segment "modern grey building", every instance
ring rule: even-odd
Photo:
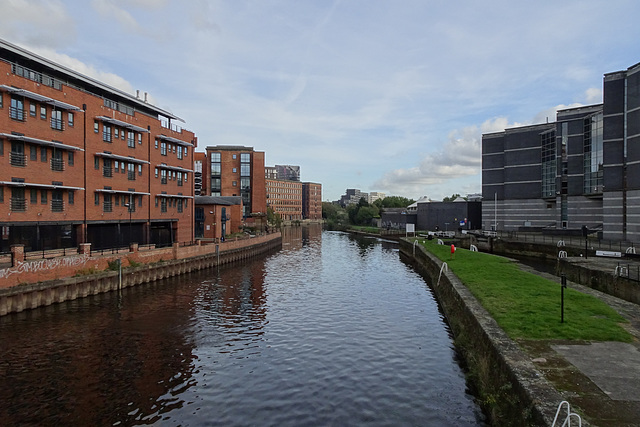
[[[508,129],[502,132],[485,134],[482,139],[482,178],[483,200],[482,204],[483,228],[511,231],[522,230],[561,230],[568,233],[578,233],[585,225],[591,230],[601,231],[602,238],[623,241],[640,241],[640,98],[640,63],[624,71],[606,74],[604,78],[603,103],[557,111],[556,122]]]

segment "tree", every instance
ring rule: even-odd
[[[415,202],[414,200],[399,196],[389,196],[382,199],[378,199],[373,203],[380,208],[401,208],[406,207],[410,205]]]
[[[460,197],[460,194],[456,193],[449,197],[445,197],[443,198],[443,202],[451,202],[455,200],[459,197]],[[465,199],[466,201],[466,198]]]
[[[281,229],[282,220],[281,216],[274,211],[272,207],[268,206],[267,209],[267,220],[269,224],[277,229]]]

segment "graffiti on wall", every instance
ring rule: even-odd
[[[16,265],[10,268],[0,269],[0,279],[7,278],[14,274],[31,273],[54,269],[62,267],[76,267],[84,265],[90,257],[89,254],[84,254],[67,257],[53,258],[27,262],[22,262],[18,261]]]

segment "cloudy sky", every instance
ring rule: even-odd
[[[422,194],[438,200],[453,193],[464,194],[481,191],[481,134],[515,126],[554,120],[556,108],[602,102],[602,74],[625,69],[640,62],[640,2],[636,0],[545,0],[531,1],[507,0],[81,0],[1,0],[0,5],[0,37],[132,94],[148,91],[151,102],[185,119],[184,127],[197,133],[200,151],[211,145],[245,145],[266,153],[266,165],[289,164],[301,166],[302,180],[323,183],[323,200],[337,200],[349,187],[418,199]]]

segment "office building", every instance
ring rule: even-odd
[[[538,230],[579,235],[584,225],[604,239],[620,241],[639,241],[640,236],[640,149],[636,143],[640,138],[640,63],[626,70],[605,74],[603,85],[603,103],[558,111],[555,123],[520,127],[483,135],[482,143],[483,228],[511,231],[524,230]]]

